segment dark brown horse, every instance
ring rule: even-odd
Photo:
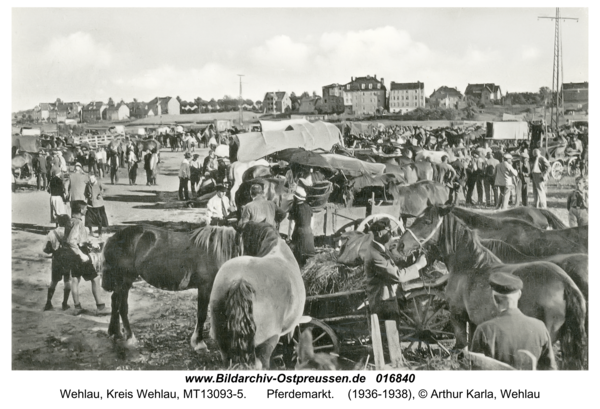
[[[128,293],[138,275],[151,285],[165,290],[180,291],[194,288],[198,288],[198,312],[196,326],[191,339],[191,346],[196,350],[207,349],[202,337],[203,326],[206,319],[209,300],[214,279],[220,267],[228,260],[240,254],[237,233],[232,227],[204,227],[194,232],[194,242],[188,233],[175,232],[150,226],[131,226],[120,231],[107,240],[102,252],[103,262],[103,274],[102,287],[107,291],[112,291],[112,313],[108,333],[116,338],[122,338],[119,317],[122,318],[126,341],[135,342],[135,337],[130,327],[128,316]]]
[[[564,270],[580,289],[586,300],[588,300],[588,271],[589,259],[588,254],[580,253],[574,254],[560,254],[542,259],[542,261],[547,261],[556,264]],[[508,243],[498,240],[480,240],[482,245],[491,251],[505,263],[515,263],[537,261],[541,259],[522,253],[513,246]]]
[[[210,297],[211,319],[211,335],[218,343],[225,366],[240,365],[269,369],[271,355],[281,336],[292,332],[301,320],[306,297],[304,284],[299,267],[291,250],[273,227],[265,223],[249,222],[242,235],[244,255],[230,260],[222,265],[215,279]]]
[[[519,301],[519,309],[525,314],[544,321],[553,342],[560,339],[565,368],[576,369],[584,368],[585,363],[587,339],[585,327],[586,315],[585,299],[571,278],[557,265],[543,261],[515,264],[504,264],[490,251],[481,244],[476,232],[472,231],[457,217],[452,213],[452,207],[438,207],[432,206],[401,236],[392,251],[395,258],[404,259],[422,249],[423,244],[428,241],[437,245],[450,272],[445,292],[457,341],[456,348],[467,346],[467,323],[478,325],[496,316],[497,312],[488,280],[490,275],[495,272],[511,273],[519,277],[523,282],[522,296]]]
[[[540,209],[532,207],[516,207],[511,209],[490,213],[486,213],[483,215],[493,218],[499,219],[514,218],[522,220],[532,224],[541,229],[545,230],[549,228],[556,229],[564,229],[568,228],[554,213],[546,209]],[[474,211],[473,213],[483,214]]]
[[[480,239],[494,239],[509,243],[521,252],[527,255],[542,258],[560,254],[587,253],[588,249],[588,226],[557,230],[543,230],[529,223],[519,219],[500,219],[477,213],[458,207],[452,207],[453,214],[463,220],[469,228],[478,230]]]

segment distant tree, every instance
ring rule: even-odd
[[[114,106],[114,102],[112,98],[109,97],[108,102],[108,106]]]
[[[317,97],[318,96],[316,92],[317,91],[313,91],[312,95],[313,97]]]
[[[306,91],[304,91],[301,95],[299,99],[301,100],[305,98],[309,98],[310,96],[310,94]]]

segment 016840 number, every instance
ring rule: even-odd
[[[397,374],[391,373],[393,374],[378,374],[376,377],[376,382],[379,383],[385,382],[396,383],[413,383],[415,380],[415,374]]]

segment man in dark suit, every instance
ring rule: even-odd
[[[373,241],[365,257],[364,263],[367,285],[367,295],[371,312],[377,314],[379,319],[393,319],[398,320],[398,306],[396,298],[397,285],[419,278],[419,270],[427,265],[427,261],[423,254],[414,265],[400,270],[395,264],[389,252],[385,246],[391,239],[391,229],[390,220],[385,217],[373,223],[370,229],[374,236]]]
[[[521,279],[511,274],[499,272],[491,274],[489,281],[494,299],[500,312],[498,316],[477,326],[473,338],[471,350],[485,355],[510,365],[518,369],[524,369],[520,361],[518,351],[525,350],[534,355],[537,360],[537,370],[557,369],[550,336],[544,323],[537,319],[524,315],[518,308],[518,303],[523,285]]]

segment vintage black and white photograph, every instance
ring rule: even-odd
[[[588,163],[589,10],[585,8],[272,8],[11,8],[12,229],[11,234],[11,367],[13,371],[98,370],[236,371],[247,370],[471,371],[480,370],[588,370]]]

